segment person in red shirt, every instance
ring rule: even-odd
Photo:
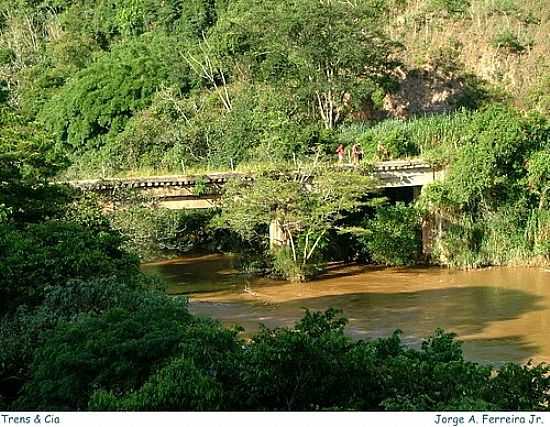
[[[336,150],[336,153],[338,158],[338,162],[341,166],[344,163],[345,151],[343,144],[339,144],[339,145]]]

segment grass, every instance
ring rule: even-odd
[[[430,162],[433,156],[439,150],[456,148],[460,145],[474,113],[466,111],[460,111],[454,113],[424,116],[404,121],[396,119],[383,121],[371,127],[363,125],[351,125],[341,129],[339,139],[344,143],[349,144],[357,142],[361,144],[368,160],[377,161],[421,158]]]
[[[98,178],[97,173],[91,170],[77,170],[73,169],[59,178],[65,180],[91,179],[106,178],[128,178],[177,175],[196,176],[207,175],[213,173],[227,173],[231,172],[248,173],[260,173],[268,171],[286,169],[295,167],[294,162],[245,162],[235,166],[233,169],[228,166],[222,166],[210,167],[206,165],[195,165],[183,168],[166,168],[144,167],[136,169],[127,169],[111,174],[104,174]],[[307,164],[311,159],[303,158],[298,161]]]

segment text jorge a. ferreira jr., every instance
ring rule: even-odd
[[[446,425],[455,427],[466,424],[493,425],[507,425],[522,424],[543,425],[546,417],[538,414],[523,414],[519,415],[511,414],[500,415],[502,414],[481,413],[458,415],[454,415],[434,414],[434,424],[439,425]]]

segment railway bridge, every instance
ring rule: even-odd
[[[179,175],[126,178],[116,178],[70,181],[69,184],[84,191],[89,191],[99,193],[109,197],[122,190],[133,190],[156,201],[158,206],[173,209],[201,209],[213,207],[221,192],[222,187],[228,180],[236,178],[244,180],[254,180],[254,175],[250,173],[234,172],[214,172],[202,175]],[[411,189],[415,197],[423,186],[441,178],[445,170],[435,168],[425,162],[418,160],[401,160],[376,163],[368,173],[377,179],[377,187],[381,189]],[[352,167],[350,164],[342,167]]]

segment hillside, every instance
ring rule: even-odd
[[[278,2],[193,0],[189,2],[146,0],[41,0],[0,1],[0,100],[11,115],[3,118],[4,127],[34,125],[44,138],[55,140],[56,152],[69,156],[69,175],[85,176],[110,175],[130,170],[172,170],[201,165],[222,168],[232,163],[284,159],[293,154],[307,153],[313,145],[335,146],[333,130],[360,123],[364,126],[390,117],[405,118],[425,113],[446,113],[459,108],[476,109],[493,101],[506,102],[522,110],[549,112],[550,5],[545,0],[369,0],[353,4],[325,1],[320,9],[315,2]],[[339,68],[319,73],[324,63],[337,63]]]
[[[410,69],[419,69],[426,75],[429,86],[435,86],[436,90],[432,90],[432,100],[437,101],[444,97],[444,91],[436,89],[446,80],[449,84],[446,90],[451,91],[459,86],[452,79],[461,79],[473,89],[482,88],[493,94],[509,98],[514,105],[525,110],[536,109],[547,114],[550,109],[549,96],[550,91],[549,62],[550,42],[547,37],[550,32],[550,4],[544,0],[529,0],[523,1],[503,0],[418,0],[402,2],[405,8],[396,8],[387,30],[393,37],[402,41],[405,47],[402,58]],[[404,90],[407,100],[414,103],[416,98],[430,98],[418,90],[413,83],[412,90]],[[480,92],[473,91],[470,95],[474,96]]]

